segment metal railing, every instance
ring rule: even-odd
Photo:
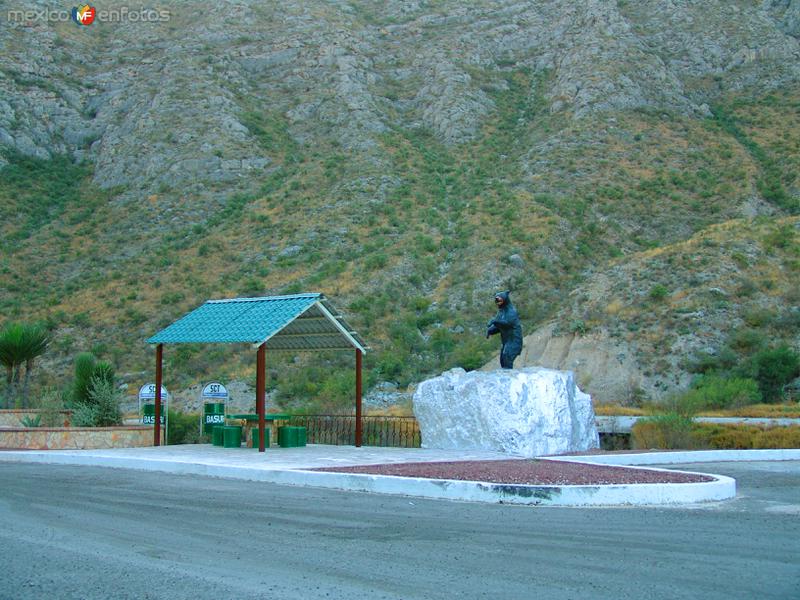
[[[415,417],[378,416],[362,416],[362,444],[366,446],[417,448],[421,447],[421,436],[419,426]],[[291,426],[301,426],[306,428],[308,443],[339,445],[355,445],[355,415],[294,415],[288,420]]]

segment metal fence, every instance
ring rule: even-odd
[[[419,426],[415,417],[375,416],[362,416],[362,444],[366,446],[417,448],[421,447],[421,438]],[[339,445],[355,445],[355,415],[295,415],[290,418],[289,425],[306,427],[308,443]]]

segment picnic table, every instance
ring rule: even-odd
[[[257,435],[259,422],[259,416],[256,414],[232,414],[226,415],[226,421],[238,421],[237,425],[242,425],[246,443],[252,442],[252,435]],[[271,443],[276,443],[278,438],[277,433],[277,421],[286,421],[290,419],[291,415],[283,413],[266,413],[264,416],[265,421],[270,428],[270,434],[269,438]]]

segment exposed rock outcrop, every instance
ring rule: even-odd
[[[528,457],[584,450],[598,447],[598,436],[590,396],[578,390],[572,373],[532,368],[520,370],[501,370],[489,372],[466,372],[462,369],[454,369],[419,384],[414,395],[414,411],[420,425],[423,447],[439,448],[495,450]]]

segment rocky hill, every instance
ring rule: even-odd
[[[208,298],[315,290],[327,293],[371,343],[370,381],[407,385],[449,366],[477,367],[496,349],[481,336],[497,288],[512,288],[527,331],[558,338],[560,333],[612,336],[631,365],[605,379],[568,358],[593,394],[613,400],[631,391],[654,396],[686,383],[688,355],[722,337],[739,321],[704,313],[701,326],[672,327],[672,310],[704,309],[695,278],[754,279],[752,262],[732,260],[720,248],[736,246],[755,251],[770,228],[795,227],[800,195],[800,2],[796,0],[517,2],[510,1],[314,1],[270,3],[251,1],[158,3],[162,21],[98,21],[88,26],[42,17],[38,10],[63,8],[52,2],[29,2],[24,16],[6,9],[0,35],[0,167],[2,319],[45,319],[55,339],[45,362],[50,384],[66,379],[75,353],[87,349],[114,361],[131,385],[151,376],[146,336]],[[254,368],[247,352],[187,347],[167,353],[169,378],[185,387],[206,377],[251,380]],[[720,289],[737,319],[758,304],[781,317],[799,303],[789,290],[798,288],[796,261],[765,258],[776,270],[774,288],[757,287],[745,300],[720,282],[698,285]],[[328,374],[351,357],[296,362],[290,357],[273,379],[296,397],[338,397],[349,387],[343,377],[320,374],[311,387],[300,367]],[[635,298],[658,285],[667,287],[668,296],[655,312],[638,311]],[[778,337],[798,346],[798,328],[781,328]],[[705,253],[702,268],[689,265],[698,246]],[[791,257],[798,240],[790,236],[785,252]]]
[[[688,386],[692,373],[698,373],[709,360],[737,361],[782,339],[796,345],[800,318],[800,288],[797,284],[800,271],[800,218],[735,220],[709,227],[688,240],[650,250],[613,262],[573,290],[557,318],[526,337],[520,364],[575,370],[583,387],[594,390],[597,399],[632,404],[644,398],[656,398],[673,389]]]

